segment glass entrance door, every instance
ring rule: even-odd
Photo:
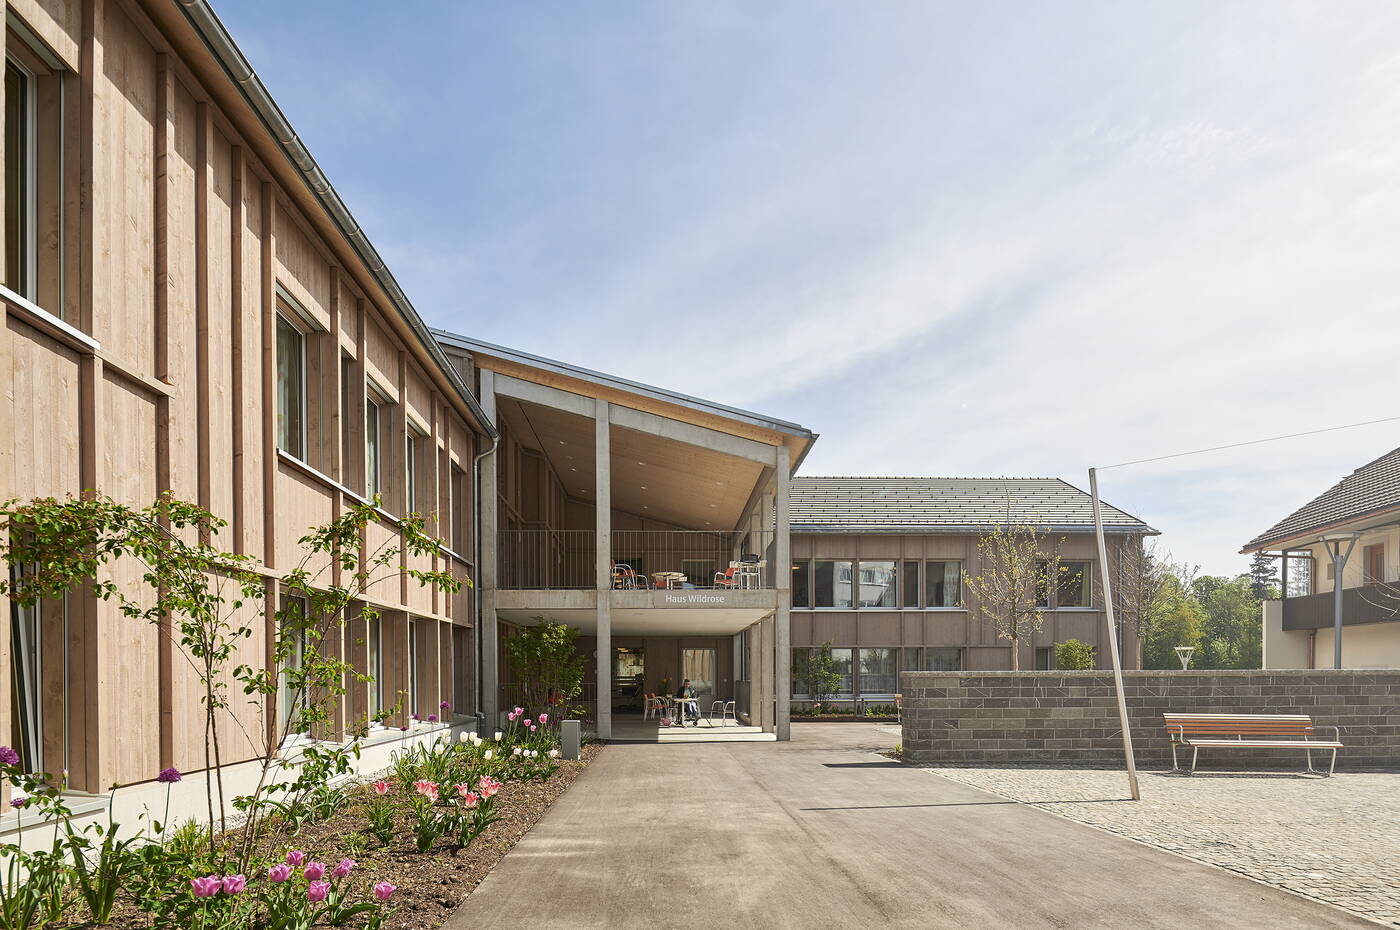
[[[682,649],[682,679],[689,679],[697,697],[697,702],[702,713],[708,710],[710,704],[715,698],[716,660],[716,650],[712,648],[703,648],[693,649]]]

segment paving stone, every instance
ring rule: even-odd
[[[1270,772],[1210,772],[1187,776],[1168,772],[1139,770],[1141,801],[1130,801],[1124,772],[1082,768],[929,766],[922,767],[941,776],[1151,845],[1226,869],[1344,909],[1380,923],[1400,927],[1400,772],[1339,773],[1331,778]]]

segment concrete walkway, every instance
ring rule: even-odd
[[[871,752],[894,744],[897,731],[880,725],[798,723],[789,743],[612,745],[445,924],[448,930],[485,926],[575,928],[798,928],[827,927],[1012,928],[1221,928],[1273,930],[1376,927],[1341,911],[913,769],[885,762]]]

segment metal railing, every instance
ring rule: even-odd
[[[1400,618],[1400,583],[1383,583],[1344,588],[1342,593],[1343,623],[1347,625],[1395,620]],[[1282,599],[1284,630],[1299,630],[1331,628],[1334,624],[1334,593],[1330,591],[1303,596]]]
[[[773,589],[775,580],[771,532],[751,533],[681,530],[613,530],[611,556],[617,567],[614,586],[632,588],[680,587]],[[503,589],[590,589],[596,586],[596,534],[590,530],[502,530],[498,535],[498,586]]]

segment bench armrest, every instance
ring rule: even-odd
[[[1166,726],[1170,741],[1185,742],[1184,731],[1184,725],[1180,724]]]
[[[1329,729],[1333,731],[1334,735],[1333,742],[1340,742],[1340,729],[1336,726],[1323,725],[1323,726],[1314,725],[1310,728],[1315,731],[1320,730],[1325,730]]]

